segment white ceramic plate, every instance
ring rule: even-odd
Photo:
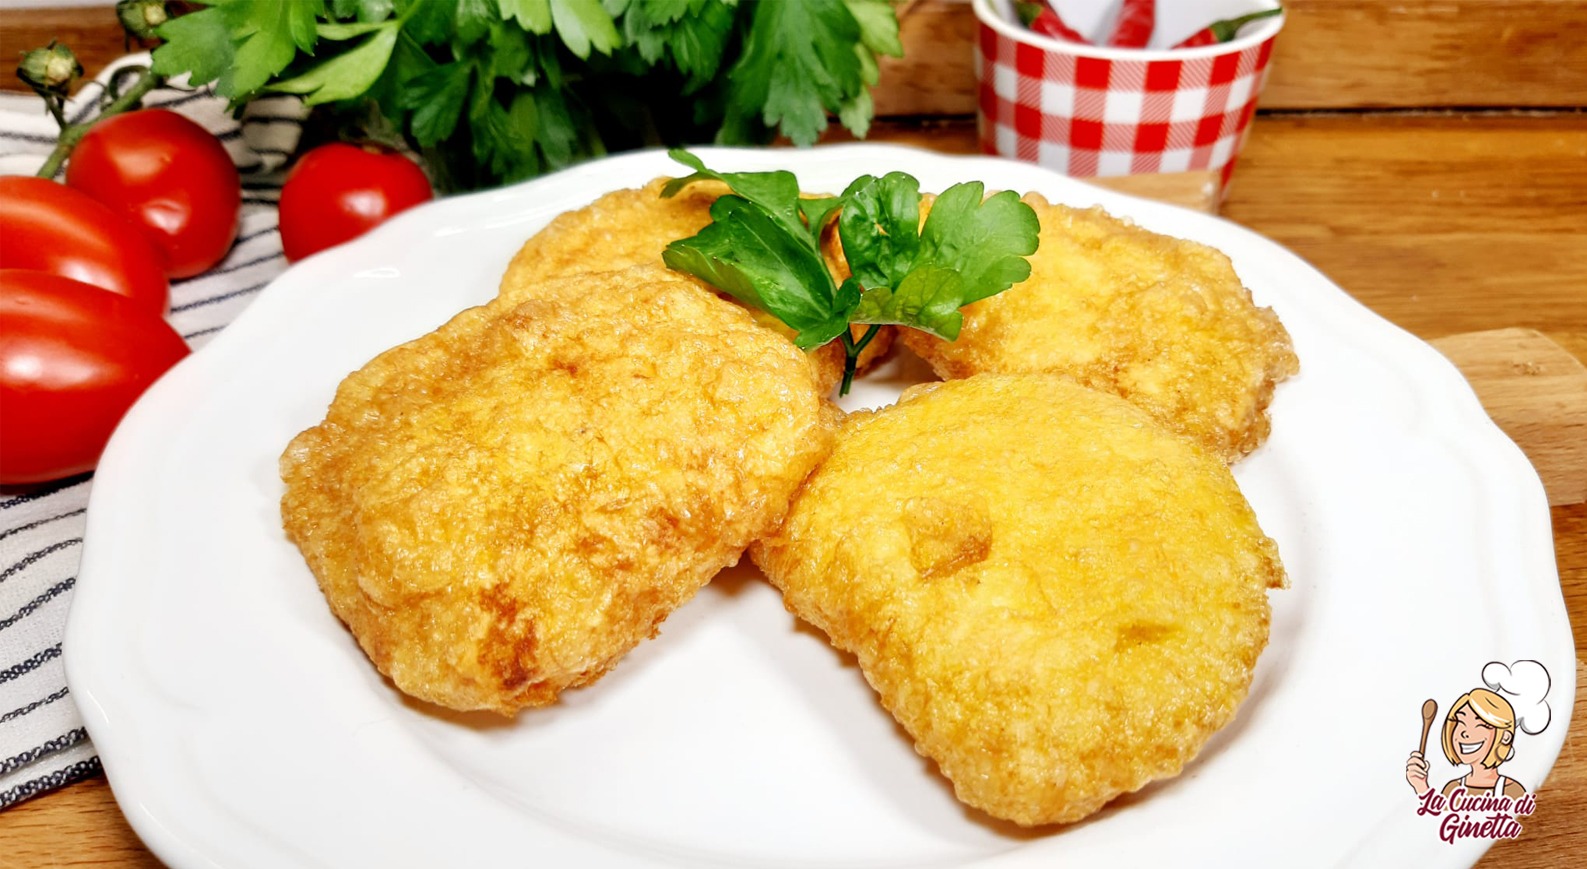
[[[123,811],[156,855],[177,866],[638,865],[747,866],[1051,866],[1058,862],[1462,865],[1480,856],[1482,843],[1444,844],[1402,777],[1427,696],[1444,704],[1475,686],[1485,662],[1538,659],[1553,673],[1555,721],[1539,736],[1523,735],[1504,773],[1536,788],[1563,743],[1573,687],[1573,644],[1556,575],[1546,500],[1533,468],[1490,422],[1459,373],[1429,347],[1375,316],[1291,253],[1226,221],[1093,188],[1027,165],[870,145],[799,151],[703,150],[711,166],[740,170],[794,168],[807,189],[838,191],[858,173],[905,169],[932,191],[970,178],[1075,204],[1099,203],[1150,228],[1224,249],[1260,304],[1274,306],[1292,333],[1305,372],[1279,388],[1270,443],[1236,468],[1243,489],[1280,548],[1294,587],[1274,594],[1273,635],[1241,714],[1180,777],[1126,797],[1082,825],[1025,833],[965,809],[879,706],[857,670],[784,611],[777,593],[745,566],[721,576],[598,684],[510,722],[488,715],[443,716],[404,700],[373,669],[329,610],[279,522],[276,458],[292,435],[320,420],[339,380],[382,350],[435,328],[461,308],[489,299],[514,249],[555,214],[677,169],[659,152],[611,158],[505,190],[446,200],[407,213],[363,239],[291,268],[233,326],[151,389],[120,428],[100,465],[65,651],[70,680]],[[855,394],[855,403],[890,402],[908,370]],[[1435,786],[1450,777],[1435,759]]]

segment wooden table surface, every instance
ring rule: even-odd
[[[1259,115],[1221,213],[1297,251],[1373,310],[1424,339],[1518,325],[1541,330],[1583,360],[1587,355],[1587,114],[1549,108],[1587,103],[1587,42],[1579,38],[1587,11],[1582,0],[1294,0],[1262,106],[1281,111]],[[877,99],[879,120],[870,137],[952,152],[973,151],[973,85],[968,47],[975,29],[964,0],[917,0],[904,4],[906,58],[885,62]],[[1496,844],[1481,865],[1508,869],[1578,865],[1587,853],[1587,695],[1582,650],[1587,638],[1587,503],[1552,508],[1557,562],[1578,651],[1576,674],[1552,674],[1556,682],[1575,677],[1578,698],[1565,745],[1520,839]],[[124,821],[101,776],[0,812],[0,864],[4,866],[157,865]],[[71,10],[0,10],[0,46],[8,56],[54,36],[66,37],[93,69],[124,49],[112,20]]]

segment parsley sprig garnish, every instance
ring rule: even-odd
[[[796,331],[795,344],[807,351],[841,339],[846,353],[841,395],[849,392],[859,355],[884,324],[914,328],[950,341],[956,339],[962,326],[961,307],[1002,292],[1031,274],[1027,257],[1037,250],[1039,223],[1034,211],[1009,190],[985,197],[982,182],[954,184],[937,197],[921,226],[919,181],[904,172],[859,176],[839,197],[801,198],[799,184],[792,172],[718,173],[687,151],[673,150],[668,155],[694,171],[665,185],[661,194],[668,198],[697,180],[721,181],[732,190],[711,205],[712,223],[693,236],[670,243],[663,256],[669,268],[696,276],[747,305],[772,314]],[[822,235],[833,216],[851,275],[838,284],[820,250]],[[851,323],[870,326],[857,340],[851,333]]]

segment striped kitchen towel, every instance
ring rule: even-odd
[[[92,483],[91,474],[34,487],[0,489],[0,809],[97,773],[100,765],[67,685],[61,656],[64,631],[83,540],[87,499]],[[242,212],[238,236],[226,259],[204,275],[173,283],[170,322],[196,350],[233,319],[285,266],[276,221],[283,167],[297,146],[306,111],[296,96],[269,97],[253,101],[234,119],[225,102],[208,88],[190,89],[175,82],[146,96],[143,105],[174,110],[205,126],[223,142],[242,173]],[[3,92],[0,96],[0,174],[35,174],[54,145],[58,128],[37,96]],[[120,59],[95,80],[84,84],[66,108],[67,119],[80,123],[96,114],[109,79],[118,69],[150,62],[147,53]]]

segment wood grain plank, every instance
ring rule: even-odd
[[[976,111],[976,83],[973,65],[973,52],[978,30],[978,23],[967,0],[917,0],[899,5],[900,35],[904,50],[902,58],[879,57],[879,79],[873,93],[877,117],[970,115]]]
[[[1289,0],[1290,20],[1275,47],[1272,73],[1261,104],[1268,109],[1314,109],[1388,107],[1587,106],[1587,2],[1568,0]]]
[[[142,844],[119,810],[106,779],[101,775],[81,781],[59,791],[30,800],[0,813],[0,862],[16,869],[70,866],[158,867],[162,865]]]
[[[1587,4],[1578,0],[1288,0],[1289,18],[1276,46],[1270,78],[1260,104],[1265,109],[1349,109],[1383,107],[1567,107],[1587,105]],[[972,54],[977,25],[968,0],[921,0],[905,10],[903,22],[904,59],[885,59],[875,99],[879,116],[968,115],[976,111]]]
[[[1495,423],[1524,451],[1540,477],[1553,506],[1587,502],[1587,368],[1563,347],[1533,329],[1506,329],[1461,333],[1432,340],[1432,344],[1461,370]]]
[[[1587,116],[1567,113],[1544,116],[1260,116],[1233,178],[1223,214],[1292,248],[1376,312],[1424,338],[1510,326],[1553,332],[1587,332],[1587,236],[1580,229],[1587,188]]]

